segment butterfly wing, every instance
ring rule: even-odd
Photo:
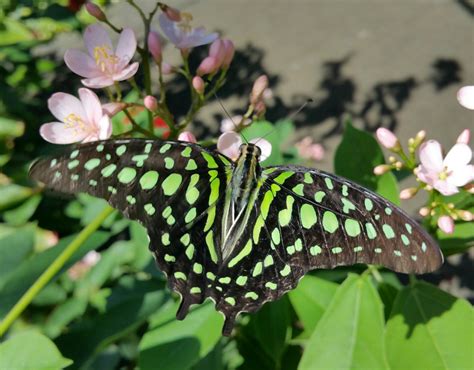
[[[104,199],[128,217],[137,220],[146,227],[150,238],[150,247],[160,268],[167,276],[170,287],[182,295],[182,303],[177,318],[184,318],[190,305],[202,302],[209,293],[208,284],[217,273],[220,250],[217,243],[220,238],[220,227],[213,227],[222,206],[226,183],[232,164],[225,157],[208,151],[199,146],[189,143],[132,139],[96,142],[76,146],[60,156],[40,159],[31,166],[30,175],[55,190],[68,193],[85,192]]]
[[[264,179],[248,222],[249,226],[227,261],[223,261],[220,276],[225,276],[226,285],[221,284],[221,291],[214,291],[217,308],[225,314],[227,319],[224,331],[230,332],[234,319],[239,312],[255,311],[265,302],[274,300],[295,287],[308,270],[361,263],[382,265],[398,272],[421,274],[435,270],[443,263],[442,252],[426,231],[398,207],[376,194],[348,180],[317,170],[294,166],[266,168],[263,172]]]

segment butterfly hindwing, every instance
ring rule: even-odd
[[[224,157],[207,151],[201,147],[190,143],[132,139],[89,143],[75,146],[61,156],[41,159],[33,164],[30,175],[55,190],[68,193],[86,192],[94,196],[103,198],[129,218],[137,220],[146,227],[150,238],[150,247],[160,268],[167,276],[170,287],[182,295],[182,306],[177,316],[184,317],[190,304],[202,302],[208,294],[209,279],[217,275],[217,263],[220,258],[220,251],[217,243],[220,238],[218,222],[228,174],[232,164]]]

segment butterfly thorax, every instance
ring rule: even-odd
[[[226,193],[224,215],[222,222],[222,255],[224,259],[231,253],[235,244],[239,239],[245,226],[261,182],[261,168],[259,164],[259,160],[261,153],[259,147],[253,144],[243,144],[240,148],[240,154],[236,162],[230,178],[230,182]]]

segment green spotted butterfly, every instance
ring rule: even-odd
[[[239,158],[234,162],[223,155],[187,142],[130,139],[97,142],[79,145],[60,156],[41,159],[34,163],[30,171],[33,177],[55,190],[72,193],[85,192],[105,199],[127,217],[138,221],[146,227],[150,238],[150,248],[160,269],[167,277],[170,288],[182,296],[177,318],[183,320],[192,304],[200,304],[208,297],[214,301],[217,309],[225,315],[223,334],[230,335],[238,313],[257,311],[265,302],[275,300],[296,286],[305,273],[309,270],[361,263],[382,265],[398,272],[411,273],[425,273],[437,269],[443,262],[442,253],[432,238],[415,222],[400,209],[378,195],[345,179],[314,169],[295,166],[261,167],[259,163],[260,149],[252,144],[242,144]]]

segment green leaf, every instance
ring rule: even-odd
[[[422,282],[417,283],[402,290],[397,298],[390,318],[388,322],[385,335],[387,354],[387,358],[392,370],[428,369],[432,370],[445,369],[471,369],[473,365],[472,353],[474,346],[474,337],[472,333],[472,324],[474,320],[474,312],[469,302],[454,297],[429,284]]]
[[[0,344],[0,369],[29,370],[33,369],[38,370],[49,370],[62,369],[72,364],[72,361],[62,356],[53,342],[42,334],[34,331],[28,331],[19,333],[10,338],[6,342]]]
[[[15,184],[10,184],[6,185],[0,185],[0,194],[2,195],[0,198],[0,211],[7,209],[24,200],[28,198],[33,194],[33,190],[31,188],[25,187]]]
[[[300,320],[304,327],[304,333],[298,337],[302,338],[306,338],[310,336],[316,326],[316,325],[329,305],[338,287],[338,284],[313,276],[307,275],[299,282],[298,287],[289,293],[289,298]]]
[[[17,208],[4,212],[4,220],[8,223],[12,225],[21,225],[27,222],[34,213],[38,206],[41,201],[42,197],[39,193],[29,198],[19,206]]]
[[[18,229],[13,233],[1,238],[0,239],[0,292],[2,287],[8,279],[9,275],[17,268],[19,264],[29,256],[33,252],[35,237],[35,226],[31,225],[28,225]]]
[[[106,312],[94,316],[90,319],[86,320],[82,320],[65,334],[57,338],[56,342],[62,353],[74,360],[75,366],[79,367],[86,367],[87,364],[94,360],[94,356],[97,352],[106,347],[111,343],[128,334],[144,323],[146,319],[163,305],[168,296],[163,290],[158,290],[162,286],[155,281],[147,281],[141,282],[135,280],[133,287],[140,293],[135,293],[133,289],[128,291],[128,294],[114,304],[107,304],[107,308]]]
[[[24,132],[24,124],[23,122],[8,118],[4,117],[0,117],[0,139],[8,138],[9,137],[13,138],[22,136]]]
[[[251,320],[245,328],[245,332],[247,336],[254,336],[259,346],[268,357],[279,367],[282,355],[285,350],[288,341],[291,336],[292,331],[291,324],[291,306],[287,297],[285,296],[277,301],[266,304],[258,311],[251,316]]]
[[[472,222],[464,222],[462,223],[456,223],[454,231],[452,234],[446,234],[438,229],[436,233],[439,242],[444,255],[446,256],[467,251],[469,248],[474,246],[474,228]]]
[[[149,238],[146,229],[136,221],[130,222],[130,231],[131,241],[134,243],[133,248],[135,252],[135,255],[132,262],[133,267],[138,271],[142,271],[148,265],[152,259],[152,255],[149,250]]]
[[[157,368],[157,361],[159,361],[159,366],[160,370],[180,370],[187,369],[195,364],[209,353],[216,344],[221,336],[221,332],[223,323],[223,318],[215,309],[213,304],[208,303],[197,307],[189,313],[185,320],[181,321],[174,320],[165,322],[146,333],[140,343],[139,368],[143,370],[153,370]]]
[[[0,290],[0,295],[2,298],[0,301],[0,317],[3,317],[9,310],[46,269],[76,236],[72,235],[68,237],[61,239],[59,243],[54,247],[43,252],[34,255],[29,259],[24,261],[15,268],[6,280]],[[99,231],[92,234],[66,264],[56,277],[65,271],[71,266],[85,255],[89,251],[97,248],[101,245],[108,239],[110,234],[106,232]]]
[[[71,321],[83,315],[87,307],[87,301],[82,298],[76,298],[74,297],[57,306],[50,315],[49,315],[43,328],[44,332],[51,338],[54,338],[61,334],[61,333],[65,328]]]
[[[336,151],[334,165],[336,174],[345,177],[381,194],[396,204],[399,204],[398,187],[394,175],[389,173],[382,176],[377,176],[372,172],[375,166],[385,163],[383,153],[377,142],[372,135],[364,131],[357,129],[349,122],[347,122],[342,140]]]
[[[67,296],[67,292],[61,285],[56,282],[52,282],[43,289],[40,292],[34,299],[32,302],[35,306],[44,306],[55,305],[60,303],[66,300]]]
[[[384,354],[384,328],[383,307],[376,290],[367,275],[359,276],[351,274],[339,288],[329,306],[318,323],[311,337],[308,342],[298,369],[303,370],[309,369],[313,370],[320,369],[376,369],[380,370],[388,368]]]

